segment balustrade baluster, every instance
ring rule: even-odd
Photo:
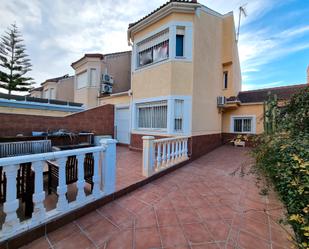
[[[84,170],[84,164],[85,154],[81,154],[76,156],[78,162],[77,164],[78,166],[77,170],[78,176],[78,180],[76,183],[77,188],[78,190],[76,200],[78,204],[82,203],[85,199],[86,195],[85,196],[84,186],[85,188]]]
[[[157,168],[159,169],[161,165],[161,143],[157,143]]]
[[[93,189],[92,193],[96,199],[100,197],[100,177],[99,166],[100,154],[99,152],[95,152],[94,154],[93,152],[94,163],[94,167],[93,184]]]
[[[65,157],[63,158],[61,158],[57,159],[57,163],[59,171],[57,192],[58,196],[57,210],[60,211],[66,211],[68,208],[68,201],[66,197],[67,190],[66,179],[66,164],[67,158]]]
[[[36,161],[31,164],[35,173],[35,177],[34,192],[33,196],[34,208],[33,212],[32,219],[35,223],[37,223],[43,220],[46,214],[46,211],[44,205],[45,196],[45,192],[43,188],[43,174],[44,162],[42,161]]]
[[[166,164],[166,143],[164,142],[162,146],[163,147],[162,150],[162,166],[164,166],[165,168]]]
[[[167,159],[166,166],[169,166],[170,162],[171,154],[171,146],[170,142],[167,142]]]
[[[3,205],[3,210],[6,215],[4,223],[2,227],[2,232],[5,234],[9,234],[13,232],[17,229],[20,222],[18,217],[17,216],[16,210],[18,209],[19,203],[18,199],[16,199],[17,194],[16,183],[17,171],[19,167],[19,165],[9,165],[3,167],[3,171],[5,172],[6,176],[7,183],[6,188],[6,200],[4,204]]]

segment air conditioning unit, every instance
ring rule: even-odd
[[[101,93],[108,93],[108,94],[112,93],[112,86],[108,84],[101,84]]]
[[[113,85],[112,84],[114,83],[113,78],[113,77],[108,74],[103,74],[102,77],[102,83],[107,84]]]
[[[217,106],[220,106],[218,107],[223,106],[226,104],[226,98],[223,96],[218,96],[217,99]]]

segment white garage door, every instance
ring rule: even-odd
[[[130,120],[130,115],[129,108],[127,107],[123,108],[116,108],[115,122],[116,130],[116,139],[117,139],[119,143],[128,144],[129,144],[129,138]]]

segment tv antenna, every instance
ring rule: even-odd
[[[247,17],[247,13],[245,7],[247,4],[247,3],[239,7],[239,15],[238,26],[236,39],[237,43],[239,39],[240,29],[241,18],[242,16]]]

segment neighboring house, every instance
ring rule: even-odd
[[[113,93],[125,99],[129,99],[129,94],[131,75],[131,51],[126,51],[124,52],[120,52],[108,54],[86,54],[80,59],[75,62],[71,65],[75,71],[75,77],[74,98],[75,102],[84,103],[89,108],[97,106],[105,103],[105,98],[109,98],[109,102],[113,102]],[[104,74],[113,77],[109,85],[105,86],[103,80]],[[108,87],[107,90],[103,87]]]
[[[222,131],[223,137],[223,141],[226,142],[230,140],[236,134],[260,134],[264,131],[264,127],[263,123],[264,119],[264,102],[267,101],[269,95],[276,95],[278,100],[278,104],[282,106],[296,93],[308,86],[308,84],[301,84],[299,85],[285,86],[273,88],[261,89],[249,91],[243,91],[239,93],[237,97],[231,97],[226,99],[226,103],[220,107],[223,114]]]
[[[30,91],[30,96],[33,97],[48,99],[54,99],[64,101],[68,101],[73,102],[74,100],[74,76],[65,75],[60,77],[48,79],[45,82],[41,83],[41,87],[35,88],[31,90]]]

